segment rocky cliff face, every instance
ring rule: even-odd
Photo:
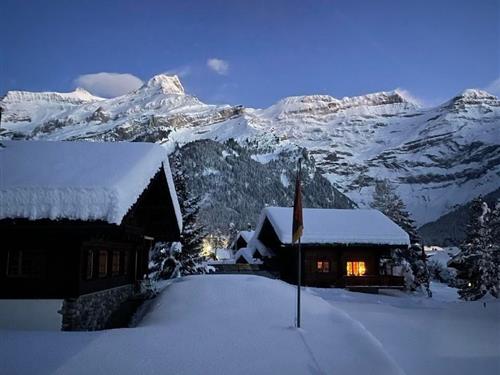
[[[338,99],[325,95],[298,96],[286,98],[266,109],[256,109],[225,105],[209,105],[186,93],[177,77],[160,75],[154,77],[139,89],[126,95],[111,99],[98,98],[78,90],[70,94],[10,92],[3,98],[0,104],[4,109],[1,137],[8,138],[111,141],[122,140],[159,142],[172,149],[177,144],[183,145],[201,139],[210,139],[222,142],[232,138],[253,151],[255,160],[266,162],[283,151],[292,148],[306,148],[315,161],[318,171],[335,186],[361,206],[369,204],[375,179],[387,178],[393,182],[419,224],[433,221],[479,194],[486,194],[500,187],[500,101],[494,96],[480,90],[468,90],[436,108],[422,109],[399,91],[384,92],[349,98]]]

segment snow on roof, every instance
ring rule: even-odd
[[[56,219],[63,218],[78,220],[102,220],[118,225],[158,171],[163,166],[176,216],[179,229],[182,230],[182,218],[171,174],[166,150],[159,145],[150,143],[110,142],[104,143],[82,142],[10,141],[1,141],[0,152],[0,218]]]
[[[240,238],[241,237],[248,243],[253,236],[254,235],[254,231],[240,231],[239,234]]]
[[[303,209],[304,230],[301,243],[320,244],[332,243],[347,244],[373,244],[396,245],[409,245],[409,236],[404,230],[379,211],[371,209]],[[292,220],[293,208],[277,207],[265,207],[262,212],[257,225],[255,238],[258,238],[266,217],[273,227],[280,241],[284,244],[292,244]]]
[[[255,249],[253,248],[243,247],[238,250],[235,254],[234,258],[236,262],[237,262],[240,257],[243,257],[248,264],[260,264],[263,262],[259,259],[255,259],[254,257]]]
[[[215,250],[215,256],[217,260],[224,260],[231,259],[233,258],[233,254],[231,250],[230,249],[220,248]]]
[[[254,250],[259,252],[261,256],[266,257],[271,257],[275,255],[275,254],[272,250],[268,248],[255,236],[255,232],[253,232],[254,234],[253,236],[248,243],[247,246],[248,247]]]

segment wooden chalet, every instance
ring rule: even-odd
[[[302,240],[302,283],[307,286],[328,287],[342,287],[353,289],[403,288],[403,277],[392,274],[392,270],[383,266],[383,259],[391,256],[391,252],[398,248],[407,248],[409,244],[409,237],[407,233],[379,211],[364,209],[303,209],[304,230]],[[293,283],[297,283],[297,245],[292,245],[292,208],[268,207],[262,211],[252,242],[261,244],[274,254],[270,267],[279,273],[281,279]]]
[[[148,272],[149,250],[155,240],[174,241],[179,239],[182,225],[178,203],[165,151],[160,145],[143,143],[44,142],[37,141],[0,141],[0,230],[2,234],[2,245],[0,249],[0,298],[19,299],[43,298],[48,299],[66,299],[138,282]]]

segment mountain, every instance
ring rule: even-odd
[[[304,158],[302,178],[304,207],[340,208],[353,208],[355,204],[335,188],[319,173],[312,160],[308,158],[307,151],[302,149],[283,150],[265,163],[254,160],[255,156],[252,150],[231,140],[222,143],[211,140],[200,140],[186,144],[175,151],[172,155],[181,161],[181,171],[186,179],[188,191],[193,195],[201,198],[199,218],[209,233],[219,233],[231,236],[232,228],[247,229],[249,225],[255,225],[262,208],[267,205],[274,206],[292,206],[295,192],[295,171],[293,167],[300,156]]]
[[[500,102],[498,98],[482,90],[467,90],[443,104],[433,108],[421,108],[398,90],[339,99],[326,95],[297,96],[285,98],[268,108],[258,109],[227,105],[209,105],[186,93],[177,76],[157,75],[134,92],[111,99],[102,99],[80,90],[67,94],[45,93],[9,92],[0,102],[4,110],[1,137],[15,139],[85,139],[97,141],[113,141],[122,140],[159,142],[173,150],[176,144],[184,145],[196,140],[207,139],[223,142],[232,138],[241,145],[252,150],[254,160],[266,162],[285,150],[305,148],[314,160],[319,172],[334,186],[362,207],[370,203],[375,180],[385,178],[392,181],[419,225],[433,221],[480,194],[486,195],[500,187]]]
[[[444,215],[437,220],[426,224],[419,228],[418,232],[425,244],[433,244],[444,247],[451,246],[458,246],[466,239],[466,231],[470,212],[471,204],[470,202]],[[490,208],[495,207],[497,201],[500,200],[500,188],[482,197],[486,203],[487,202]]]

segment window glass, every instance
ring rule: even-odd
[[[93,269],[94,265],[94,251],[92,250],[88,250],[87,253],[87,258],[86,277],[88,279],[92,279],[94,271]]]
[[[118,275],[120,271],[120,252],[118,251],[113,251],[112,258],[112,274],[114,275]]]
[[[326,273],[330,272],[330,263],[331,262],[322,260],[316,262],[316,271],[319,272]]]
[[[347,264],[346,268],[347,272],[347,276],[362,276],[366,274],[366,266],[364,261],[348,261]]]
[[[107,268],[108,256],[107,251],[101,250],[99,253],[99,277],[105,277],[107,274]]]
[[[129,256],[129,251],[125,251],[124,254],[123,268],[125,276],[126,275],[128,275],[129,271],[129,264],[130,260]]]
[[[6,272],[7,276],[18,277],[25,277],[38,278],[42,276],[42,272],[45,264],[45,254],[39,251],[29,250],[10,250],[7,255],[7,267]]]

